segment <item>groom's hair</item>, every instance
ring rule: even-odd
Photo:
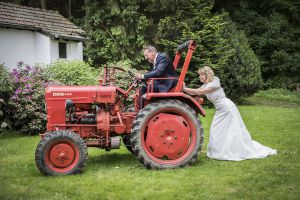
[[[144,52],[146,50],[157,53],[157,49],[153,46],[152,45],[148,45],[144,47],[143,50]]]

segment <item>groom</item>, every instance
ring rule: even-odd
[[[134,76],[138,79],[141,80],[141,79],[147,82],[150,78],[160,78],[177,77],[177,75],[173,66],[169,58],[163,53],[157,52],[156,48],[151,45],[147,45],[143,50],[144,56],[147,61],[148,59],[148,62],[153,64],[153,68],[152,69],[149,73],[141,74],[138,73]],[[154,80],[153,89],[154,92],[167,92],[171,89],[176,86],[177,82],[177,79],[162,79],[160,80]],[[140,94],[139,105],[141,109],[142,107],[142,102],[141,98],[147,91],[147,86],[143,86],[140,90]]]

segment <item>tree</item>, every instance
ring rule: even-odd
[[[299,11],[300,5],[296,0],[272,0],[274,1],[265,0],[261,1],[257,0],[248,0],[240,1],[236,0],[228,1],[224,1],[216,0],[215,10],[220,10],[224,8],[229,12],[232,19],[238,24],[239,28],[244,30],[249,40],[250,45],[253,49],[255,53],[260,59],[265,88],[274,87],[292,88],[295,84],[300,82],[300,78],[298,74],[300,74],[300,41],[299,37],[300,29],[299,25],[300,21]]]
[[[86,42],[85,55],[90,61],[96,65],[128,59],[134,64],[140,63],[142,58],[140,52],[145,44],[146,27],[148,26],[149,21],[144,15],[138,12],[138,1],[126,0],[120,2],[116,0],[109,0],[102,2],[94,0],[88,0],[86,3],[86,15],[84,27],[88,34],[88,41]]]
[[[145,44],[151,44],[157,47],[159,51],[167,52],[172,60],[178,44],[191,39],[197,42],[197,49],[193,56],[189,71],[186,78],[186,82],[192,87],[196,87],[200,85],[196,71],[198,68],[209,64],[221,78],[231,80],[229,81],[224,81],[224,86],[231,97],[236,98],[249,95],[256,91],[260,84],[261,77],[259,71],[259,63],[256,57],[249,47],[246,37],[231,24],[231,32],[226,35],[225,31],[231,22],[228,18],[226,13],[217,14],[212,14],[213,1],[201,0],[171,1],[147,0],[133,1],[125,0],[121,1],[113,0],[109,0],[102,2],[95,0],[88,0],[86,3],[86,8],[85,29],[88,34],[88,41],[86,42],[85,55],[90,61],[96,65],[100,65],[109,62],[116,62],[120,60],[130,60],[132,65],[138,69],[147,68],[146,63],[141,55],[141,51]],[[235,71],[230,71],[231,67],[235,67]],[[243,90],[243,95],[240,95],[239,90]],[[238,37],[237,41],[232,37]],[[229,86],[233,83],[235,87]],[[259,80],[255,83],[254,79]]]
[[[249,45],[247,38],[243,31],[238,30],[235,24],[231,21],[229,17],[224,18],[229,22],[224,30],[224,36],[227,40],[229,46],[228,50],[230,53],[225,65],[222,68],[223,73],[221,75],[223,81],[224,87],[226,93],[231,99],[240,100],[244,97],[250,96],[256,92],[262,85],[262,81],[260,63],[258,58],[253,51]]]
[[[210,12],[213,5],[213,1],[197,0],[192,0],[188,1],[179,1],[176,9],[166,17],[160,19],[158,25],[158,32],[156,36],[157,43],[166,51],[171,51],[173,55],[177,46],[177,45],[187,40],[192,39],[198,43],[196,51],[193,56],[189,71],[187,75],[187,82],[191,82],[190,87],[199,86],[198,76],[196,72],[198,68],[204,65],[209,65],[216,70],[221,69],[225,63],[227,58],[226,51],[228,47],[225,40],[222,36],[222,32],[226,24],[223,20],[223,14],[218,14],[214,15]]]
[[[42,9],[47,9],[46,2],[46,0],[41,0],[41,5]]]

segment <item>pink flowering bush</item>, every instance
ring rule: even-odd
[[[29,135],[33,135],[41,133],[44,131],[46,123],[46,115],[44,95],[45,88],[49,85],[52,84],[49,80],[49,75],[45,72],[44,68],[37,66],[32,67],[27,65],[28,66],[24,66],[21,62],[18,69],[14,69],[11,73],[11,77],[13,82],[13,93],[9,101],[10,111],[11,116],[14,122],[13,125],[16,129],[25,134]]]

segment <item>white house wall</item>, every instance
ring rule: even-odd
[[[50,43],[50,58],[51,62],[56,60],[59,59],[58,45],[58,41],[56,40],[51,40]]]
[[[49,50],[50,52],[49,44],[50,42],[48,37],[44,35],[37,32],[25,30],[12,29],[0,28],[0,62],[6,66],[11,69],[16,68],[18,62],[21,61],[27,64],[32,65],[36,63],[49,63],[50,61]]]
[[[68,58],[73,59],[77,59],[82,60],[83,58],[83,47],[82,42],[72,42],[74,41],[67,43],[67,52]]]
[[[34,53],[33,63],[50,63],[51,59],[50,58],[50,39],[49,37],[42,34],[38,32],[34,32]]]
[[[59,59],[58,46],[58,40],[51,39],[47,36],[35,31],[21,30],[9,28],[0,28],[0,63],[4,63],[4,65],[11,69],[16,68],[18,62],[22,61],[27,64],[32,65],[39,63],[43,63],[47,64],[58,59]],[[74,59],[83,60],[83,47],[82,42],[68,41],[63,41],[67,43],[67,59]]]

